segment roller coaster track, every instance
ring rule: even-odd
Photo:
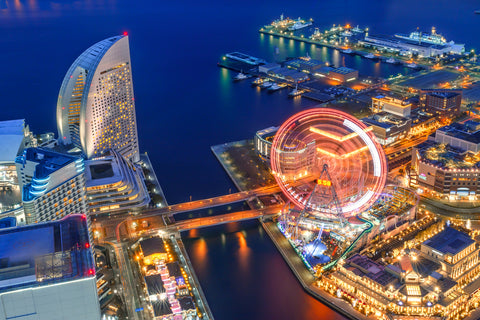
[[[345,250],[338,259],[335,260],[326,265],[321,270],[326,271],[330,269],[335,266],[340,259],[345,259],[350,252],[356,245],[361,238],[368,233],[370,233],[373,227],[373,224],[369,221],[364,219],[357,216],[357,219],[367,224],[367,226],[355,239]]]

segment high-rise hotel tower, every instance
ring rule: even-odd
[[[60,143],[67,145],[72,144],[81,149],[87,158],[100,156],[110,149],[115,149],[126,158],[134,162],[139,161],[139,152],[130,58],[128,36],[115,36],[99,42],[89,48],[78,57],[68,70],[60,89],[57,105],[57,123]]]

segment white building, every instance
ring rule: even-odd
[[[103,213],[116,214],[123,212],[138,211],[147,207],[150,201],[149,193],[144,181],[145,179],[140,165],[133,164],[128,161],[117,152],[112,150],[110,155],[96,159],[85,161],[85,171],[87,202],[89,208],[89,212],[93,214],[99,214]]]
[[[97,293],[94,261],[88,236],[88,231],[85,215],[72,215],[58,221],[5,229],[0,230],[0,242],[2,246],[0,253],[0,314],[0,320],[18,319],[27,320],[100,320],[100,310]]]
[[[66,145],[72,144],[82,150],[85,155],[89,158],[100,156],[110,149],[114,149],[127,158],[136,163],[139,159],[139,151],[130,58],[128,36],[116,36],[99,42],[88,49],[80,55],[70,67],[63,81],[59,94],[57,105],[57,124],[60,142]]]
[[[35,146],[36,140],[23,119],[18,120],[0,121],[0,213],[4,216],[12,216],[16,217],[18,223],[24,223],[25,221],[23,213],[20,188],[19,189],[15,161],[16,157],[22,154],[23,150],[28,147]]]
[[[411,104],[401,100],[390,97],[380,95],[376,97],[372,97],[372,102],[371,111],[374,113],[382,112],[382,111],[386,112],[402,117],[409,117],[411,113]]]
[[[79,213],[83,214],[87,212],[85,189],[84,166],[83,159],[42,149],[34,148],[29,148],[24,151],[23,156],[17,157],[16,164],[20,187],[22,191],[22,198],[25,214],[27,224],[58,219],[70,214]]]

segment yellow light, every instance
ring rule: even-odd
[[[341,142],[351,139],[357,136],[359,135],[355,132],[353,132],[342,137],[338,136],[320,129],[314,127],[310,127],[309,129],[310,131],[324,136],[335,140]],[[368,132],[372,130],[373,128],[374,127],[369,127],[365,129],[364,132]]]

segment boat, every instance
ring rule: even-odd
[[[267,89],[269,92],[273,92],[281,89],[285,87],[287,85],[283,84],[279,84],[275,83]]]
[[[258,77],[252,82],[252,86],[258,86],[262,84],[263,84],[264,80],[262,78]]]
[[[250,77],[242,72],[238,73],[233,79],[235,81],[239,81],[244,80],[249,78]]]
[[[393,58],[390,58],[388,59],[384,62],[392,64],[396,64],[399,62]]]
[[[413,69],[418,68],[418,65],[414,63],[408,63],[406,66]]]
[[[303,93],[303,90],[298,90],[298,83],[295,88],[290,92],[289,92],[288,96],[290,97],[294,97],[299,96]]]
[[[476,14],[480,14],[480,10],[475,10],[474,13]]]
[[[435,27],[432,27],[430,35],[426,32],[418,31],[418,30],[410,33],[409,35],[401,34],[395,34],[395,37],[407,40],[409,40],[417,42],[422,42],[432,44],[443,45],[447,44],[447,40],[440,34],[437,33]]]
[[[266,28],[270,27],[279,28],[284,28],[288,25],[290,25],[294,23],[294,20],[287,18],[284,17],[283,13],[282,13],[279,19],[273,21],[270,26],[265,26]]]
[[[341,53],[349,54],[353,54],[353,50],[349,48],[346,49],[341,51],[343,52]]]
[[[297,19],[293,25],[289,26],[288,29],[290,31],[294,31],[299,30],[312,25],[312,22],[310,21],[304,21],[299,18]]]
[[[358,24],[356,27],[352,29],[352,32],[357,33],[364,33],[365,31],[359,28]]]
[[[351,31],[347,30],[339,34],[344,37],[349,37],[353,36],[353,33]]]
[[[260,88],[264,89],[267,88],[271,87],[274,83],[269,81],[264,81],[266,82],[262,82],[264,83],[260,85]]]
[[[378,60],[378,57],[371,53],[368,54],[363,56],[365,57],[365,58],[374,60]]]
[[[233,52],[225,55],[226,57],[231,59],[234,60],[242,62],[255,66],[266,63],[266,61],[262,59],[256,58],[252,56],[243,53],[237,52]]]

